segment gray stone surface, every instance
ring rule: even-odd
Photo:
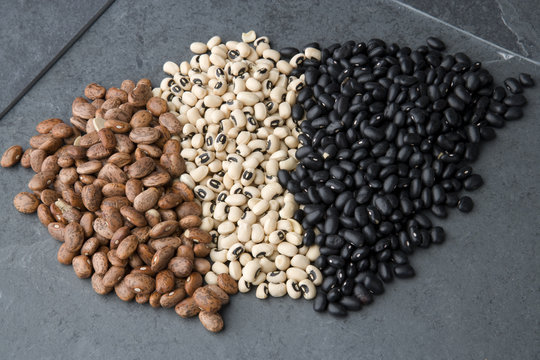
[[[540,98],[536,88],[528,92],[529,103],[524,120],[509,124],[498,132],[498,139],[483,147],[482,155],[474,167],[484,177],[486,184],[472,196],[476,203],[474,211],[467,216],[454,211],[442,224],[447,230],[447,243],[418,251],[411,259],[418,277],[405,281],[395,281],[374,304],[344,319],[314,313],[309,302],[285,298],[260,301],[251,294],[235,296],[223,312],[226,330],[216,336],[205,332],[196,319],[182,320],[172,311],[125,303],[111,295],[104,297],[94,294],[89,281],[76,279],[71,268],[56,263],[57,242],[51,238],[35,217],[17,213],[11,205],[13,196],[24,188],[32,172],[21,168],[0,170],[0,289],[0,357],[8,359],[144,359],[153,358],[288,359],[351,358],[372,359],[533,359],[540,358],[540,270],[539,266],[540,198],[538,161],[540,144]],[[220,1],[203,1],[178,5],[174,0],[149,6],[144,2],[118,0],[89,31],[0,123],[0,142],[2,150],[12,144],[27,144],[37,121],[54,116],[68,120],[71,102],[90,81],[117,87],[123,79],[148,76],[156,83],[162,78],[161,67],[166,60],[187,60],[189,43],[219,34],[225,39],[239,39],[242,31],[255,29],[259,35],[269,35],[278,48],[289,45],[299,46],[313,40],[328,44],[338,40],[379,38],[413,46],[420,45],[430,34],[441,34],[452,52],[464,51],[485,64],[500,81],[507,75],[528,72],[540,80],[540,68],[516,57],[506,60],[496,49],[388,1],[363,1],[353,7],[346,0],[328,2],[303,0],[270,2],[258,1],[225,4]]]
[[[71,0],[45,1],[33,0],[14,0],[10,1],[0,1],[0,63],[2,67],[0,75],[0,113],[18,94],[56,55],[94,15],[105,4],[106,0],[81,1]]]
[[[537,61],[540,61],[540,7],[537,0],[477,0],[473,1],[465,0],[442,1],[422,0],[396,0],[400,2],[405,3],[442,20],[507,49]]]

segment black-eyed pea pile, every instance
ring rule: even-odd
[[[195,55],[189,60],[179,64],[169,61],[162,68],[169,76],[163,79],[160,87],[153,90],[154,95],[167,100],[169,110],[175,114],[184,126],[181,141],[181,154],[186,162],[187,174],[181,175],[181,180],[190,186],[202,204],[203,219],[201,227],[213,234],[214,246],[210,253],[213,268],[204,276],[207,284],[215,284],[219,274],[228,274],[238,282],[239,292],[248,292],[256,286],[256,298],[279,297],[287,294],[294,299],[301,297],[312,299],[316,294],[315,286],[320,284],[322,277],[318,269],[311,265],[320,255],[318,246],[303,246],[303,228],[293,217],[298,208],[293,195],[280,185],[277,176],[279,170],[291,171],[297,167],[295,155],[298,145],[298,124],[292,119],[292,108],[296,102],[297,93],[304,87],[303,77],[289,76],[297,65],[297,58],[290,61],[282,60],[279,52],[271,48],[268,37],[257,37],[254,31],[242,34],[242,42],[230,41],[223,43],[217,35],[206,43],[194,42],[189,48]]]

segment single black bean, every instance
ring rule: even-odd
[[[405,264],[401,265],[396,265],[394,268],[394,272],[396,277],[401,278],[410,278],[414,276],[415,275],[415,271],[414,270],[410,264]]]
[[[474,207],[474,203],[472,199],[468,196],[462,196],[457,203],[457,206],[459,210],[466,213],[470,212],[473,208]]]

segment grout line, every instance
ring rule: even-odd
[[[445,25],[459,32],[489,45],[507,53],[507,54],[538,66],[540,66],[540,62],[526,57],[513,51],[507,49],[503,47],[485,39],[451,24],[440,19],[416,8],[410,5],[403,3],[398,0],[390,0],[394,3],[426,17],[437,22]]]
[[[31,81],[27,84],[25,88],[20,91],[17,95],[6,107],[0,114],[0,120],[29,92],[32,88],[60,59],[81,37],[103,14],[114,2],[116,0],[108,0],[106,4],[101,8],[98,11],[74,36],[57,54]]]

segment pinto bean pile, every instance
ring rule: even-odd
[[[186,165],[180,154],[180,137],[183,125],[174,114],[167,111],[166,101],[152,96],[151,83],[143,78],[136,84],[128,80],[124,81],[120,88],[105,88],[96,84],[89,84],[84,91],[86,98],[78,97],[73,103],[70,125],[56,118],[43,121],[35,127],[39,134],[30,138],[30,147],[24,152],[18,145],[7,149],[0,164],[5,167],[13,166],[20,160],[22,167],[31,168],[36,173],[27,185],[32,192],[22,192],[15,197],[14,204],[18,211],[29,214],[37,211],[39,219],[53,237],[62,243],[58,252],[58,262],[71,266],[79,278],[91,278],[93,288],[99,294],[104,295],[114,291],[121,300],[149,304],[153,307],[173,308],[182,317],[199,316],[202,324],[210,331],[220,331],[224,323],[217,312],[228,300],[228,294],[237,293],[237,282],[226,275],[219,276],[214,287],[203,286],[203,277],[211,268],[211,263],[204,258],[210,253],[211,234],[200,228],[202,210],[189,186],[177,179],[186,171]]]

